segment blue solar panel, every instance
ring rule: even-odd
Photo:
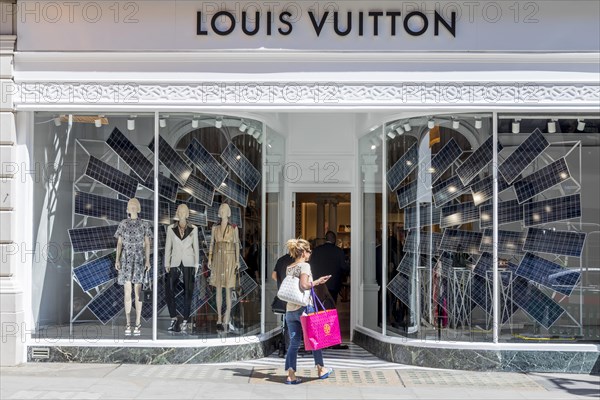
[[[417,210],[416,206],[404,209],[404,229],[410,229],[414,228],[434,225],[438,225],[440,222],[441,209],[435,207],[429,203],[422,203],[418,206],[420,207],[419,214],[419,223],[417,226]]]
[[[250,191],[254,191],[261,179],[261,174],[233,143],[229,143],[222,153],[221,158],[241,180],[244,185],[250,189]]]
[[[439,260],[439,264],[440,272],[443,276],[448,277],[446,278],[451,277],[454,269],[453,253],[443,251],[440,256]]]
[[[479,210],[473,202],[464,203],[442,207],[440,227],[444,228],[452,226],[457,226],[480,220]]]
[[[69,229],[68,232],[73,250],[75,252],[83,252],[103,250],[116,248],[117,240],[114,236],[116,232],[118,225],[111,225],[109,226],[79,228]]]
[[[537,202],[524,203],[525,226],[531,226],[581,217],[581,198],[580,194],[573,195],[550,199]]]
[[[418,254],[406,252],[403,257],[396,270],[401,273],[407,276],[411,276],[414,269],[415,271],[417,267],[427,265],[427,259],[421,255],[416,255]]]
[[[515,192],[520,203],[524,202],[570,178],[570,173],[565,159],[562,158],[514,183]]]
[[[127,218],[127,201],[102,196],[85,192],[75,191],[75,203],[74,210],[75,214],[91,217],[118,222]]]
[[[107,145],[121,158],[142,181],[144,181],[150,178],[153,168],[152,162],[149,161],[143,154],[126,136],[122,134],[118,128],[114,128],[114,129],[109,137],[106,141]]]
[[[409,277],[406,276],[400,273],[399,273],[387,284],[388,291],[392,294],[408,307],[412,306],[411,305],[410,301],[411,293],[411,286]]]
[[[228,175],[227,171],[208,151],[197,139],[193,139],[185,151],[185,155],[191,160],[198,169],[213,186],[216,187],[220,186]]]
[[[137,190],[138,180],[115,168],[105,163],[93,156],[90,156],[86,169],[85,174],[91,178],[123,195],[127,198],[135,197],[135,194]]]
[[[502,174],[508,183],[515,181],[526,168],[550,145],[539,129],[535,129],[535,131],[526,138],[504,161],[499,167],[498,171]]]
[[[207,303],[210,299],[212,294],[211,290],[209,286],[208,279],[200,279],[196,281],[194,287],[194,292],[192,297],[192,301],[190,309],[190,315],[195,315],[200,307]],[[185,298],[183,289],[175,296],[176,311],[181,315],[183,315]]]
[[[467,185],[493,160],[493,137],[489,137],[486,141],[469,156],[456,170],[456,175],[460,178],[463,185]],[[503,147],[499,142],[497,145],[497,151],[500,152]]]
[[[239,271],[242,272],[247,270],[248,268],[247,264],[243,258],[242,254],[240,251],[239,260],[239,265],[240,263]]]
[[[169,178],[159,173],[158,179],[159,185],[159,195],[170,201],[175,202],[179,188],[179,183],[175,180]],[[152,191],[154,191],[154,177],[152,173],[149,178],[145,181],[140,181],[140,184]]]
[[[213,201],[214,195],[214,188],[211,184],[200,179],[194,175],[190,175],[182,189],[198,200],[202,202],[207,205],[211,205]]]
[[[452,252],[461,252],[471,254],[478,254],[482,238],[482,232],[477,232],[465,231],[446,228],[444,232],[440,246],[440,249]]]
[[[391,191],[395,191],[398,187],[416,167],[418,162],[418,152],[417,143],[415,143],[407,150],[387,172],[387,182]]]
[[[418,181],[414,180],[404,185],[399,187],[396,193],[399,206],[401,209],[406,207],[416,201],[417,193],[417,182]]]
[[[462,184],[461,180],[458,176],[454,176],[446,180],[433,187],[432,189],[435,205],[438,208],[451,201],[461,196],[469,191],[469,187]],[[472,182],[474,183],[478,182],[479,178],[477,178]]]
[[[513,302],[532,318],[543,326],[548,329],[556,322],[565,311],[562,307],[534,286],[529,284],[527,280],[521,277],[515,276],[512,283]]]
[[[163,283],[163,279],[158,281],[157,290],[157,312],[160,313],[162,309],[166,306],[166,301],[165,286]],[[153,302],[143,302],[142,309],[142,318],[147,321],[153,318]]]
[[[555,231],[551,229],[547,229],[529,228],[523,250],[528,251],[545,253],[557,255],[580,257],[582,252],[586,236],[586,233],[569,231]]]
[[[232,302],[232,308],[236,306],[240,301],[247,296],[259,286],[246,272],[241,272],[240,277],[240,282],[243,292],[242,296],[237,298],[237,300]],[[209,303],[212,309],[216,311],[216,303],[215,298],[217,297],[213,295]],[[226,306],[225,301],[223,301],[221,313],[225,313]]]
[[[462,154],[462,150],[453,137],[444,146],[441,150],[436,153],[432,158],[431,165],[431,171],[432,175],[431,180],[432,184],[436,182],[450,167],[455,161],[459,159]]]
[[[417,230],[414,229],[409,231],[404,244],[403,251],[410,253],[415,253],[433,255],[438,251],[442,238],[442,234],[437,232],[421,231],[417,242]]]
[[[85,263],[73,269],[73,271],[77,281],[84,291],[88,291],[108,282],[113,279],[117,278],[117,273],[115,266],[116,252],[112,253]]]
[[[227,178],[220,186],[216,188],[217,191],[232,200],[244,207],[248,206],[247,205],[249,192],[247,188],[237,183],[229,178]]]
[[[104,324],[108,323],[122,311],[124,307],[124,290],[123,285],[113,284],[98,295],[88,304],[88,308],[96,317],[100,321]]]
[[[184,160],[163,138],[159,136],[159,154],[158,156],[160,161],[167,169],[171,173],[173,178],[177,180],[182,185],[184,185],[192,173],[192,169]],[[149,149],[154,153],[154,138],[149,145]]]
[[[486,279],[491,278],[491,274],[493,271],[493,258],[492,254],[488,252],[483,252],[479,258],[473,270],[474,274]]]
[[[523,253],[523,248],[526,236],[526,231],[520,231],[516,232],[514,231],[498,230],[498,253],[512,255],[519,255]],[[492,229],[484,229],[484,232],[481,244],[480,251],[485,252],[493,252],[493,244]]]
[[[489,293],[488,284],[486,279],[482,277],[477,275],[473,275],[471,279],[470,290],[470,295],[471,299],[475,304],[483,309],[487,314],[491,316],[493,312],[493,303],[491,294]]]
[[[540,284],[559,293],[570,296],[575,287],[578,283],[581,276],[580,272],[572,269],[566,268],[560,265],[530,253],[526,253],[519,265],[515,275],[517,275]]]
[[[473,197],[473,202],[477,207],[493,197],[493,177],[491,175],[475,183],[470,187]],[[498,193],[501,193],[511,187],[500,174],[498,177]]]
[[[508,200],[510,201],[498,202],[498,225],[506,224],[523,220],[523,206],[516,200]],[[480,207],[480,228],[485,228],[492,227],[493,223],[493,204],[485,205]]]

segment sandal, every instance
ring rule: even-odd
[[[136,325],[133,331],[133,336],[140,336],[141,334],[141,323],[140,325]]]
[[[333,368],[323,368],[327,370],[327,372],[326,373],[319,376],[319,379],[327,379],[333,371]]]
[[[292,385],[300,384],[302,381],[302,379],[298,378],[294,379],[296,380],[291,380],[288,378],[287,380],[286,378],[285,384]]]
[[[126,325],[124,333],[125,336],[131,336],[132,332],[132,330],[131,325]]]

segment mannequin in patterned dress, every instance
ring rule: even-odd
[[[141,332],[141,313],[142,309],[141,288],[145,272],[150,269],[150,248],[152,236],[152,230],[148,223],[138,218],[141,207],[139,201],[135,198],[131,198],[127,205],[127,212],[131,217],[121,221],[115,234],[117,240],[117,248],[115,266],[118,272],[118,284],[124,285],[124,300],[126,319],[125,335],[139,336]],[[136,316],[135,325],[132,331],[130,316],[132,305],[132,286],[134,287]]]
[[[220,331],[227,329],[234,330],[229,320],[232,305],[231,294],[231,289],[235,288],[239,265],[239,256],[240,246],[238,230],[237,226],[230,224],[229,219],[231,215],[231,210],[228,204],[222,204],[219,208],[218,214],[221,223],[213,225],[209,249],[208,262],[208,266],[211,271],[210,280],[210,284],[216,288],[216,301],[218,317],[217,320],[217,330]],[[225,287],[226,311],[222,318],[221,314],[223,298],[222,291]]]

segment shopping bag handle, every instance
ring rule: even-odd
[[[315,312],[319,312],[319,310],[317,304],[317,303],[321,305],[322,311],[326,311],[326,310],[323,304],[316,294],[314,290],[314,287],[312,281],[311,284],[311,295],[313,298],[313,304],[315,308]],[[316,302],[315,300],[316,298]]]

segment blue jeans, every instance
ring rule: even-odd
[[[307,307],[303,307],[295,311],[287,311],[285,317],[290,341],[286,355],[285,370],[288,371],[291,367],[295,372],[297,368],[297,359],[298,351],[302,342],[303,338],[302,326],[301,325],[300,318],[304,311],[309,312],[313,312],[314,310],[312,306]],[[324,366],[323,358],[321,350],[313,350],[312,353],[316,365]]]

